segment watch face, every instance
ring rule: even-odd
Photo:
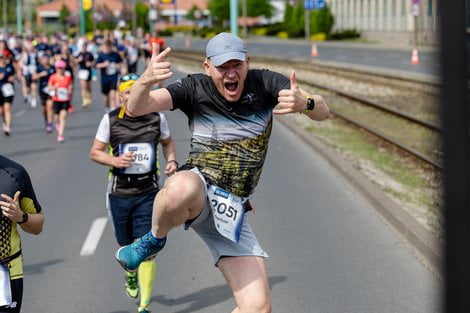
[[[312,110],[313,110],[315,103],[313,99],[314,98],[308,98],[307,105],[307,110],[311,111]]]

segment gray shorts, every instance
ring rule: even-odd
[[[188,224],[187,222],[184,229],[193,228],[196,232],[207,245],[213,257],[216,266],[221,257],[230,256],[252,256],[269,257],[267,253],[263,250],[251,228],[248,220],[249,212],[245,213],[239,241],[238,244],[222,236],[217,230],[214,223],[212,211],[207,196],[207,187],[206,190],[206,203],[200,215]],[[197,168],[190,169],[203,180],[205,186],[207,186],[206,182],[204,178]]]

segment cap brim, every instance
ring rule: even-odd
[[[229,52],[216,56],[210,57],[210,61],[215,65],[213,66],[219,66],[231,60],[236,60],[245,61],[246,59],[246,53],[244,52]]]

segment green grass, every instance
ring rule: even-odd
[[[318,136],[319,136],[331,146],[339,151],[353,162],[365,161],[377,172],[382,176],[378,179],[388,182],[380,186],[388,195],[395,199],[399,200],[410,214],[425,220],[425,227],[438,236],[440,236],[442,231],[441,222],[441,211],[439,190],[435,186],[435,182],[424,174],[422,170],[411,164],[400,155],[371,143],[371,139],[359,130],[349,126],[348,124],[340,120],[332,119],[318,123],[313,123],[306,129]]]

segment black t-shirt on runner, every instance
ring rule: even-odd
[[[272,124],[272,110],[277,104],[277,98],[280,90],[290,88],[290,82],[288,78],[281,74],[267,70],[249,70],[243,92],[239,102],[228,102],[220,94],[209,76],[202,74],[190,75],[166,87],[172,96],[174,109],[180,109],[188,116],[191,135],[191,150],[186,165],[191,166],[196,166],[207,179],[230,192],[239,196],[247,196],[252,193],[258,182],[266,155]]]

